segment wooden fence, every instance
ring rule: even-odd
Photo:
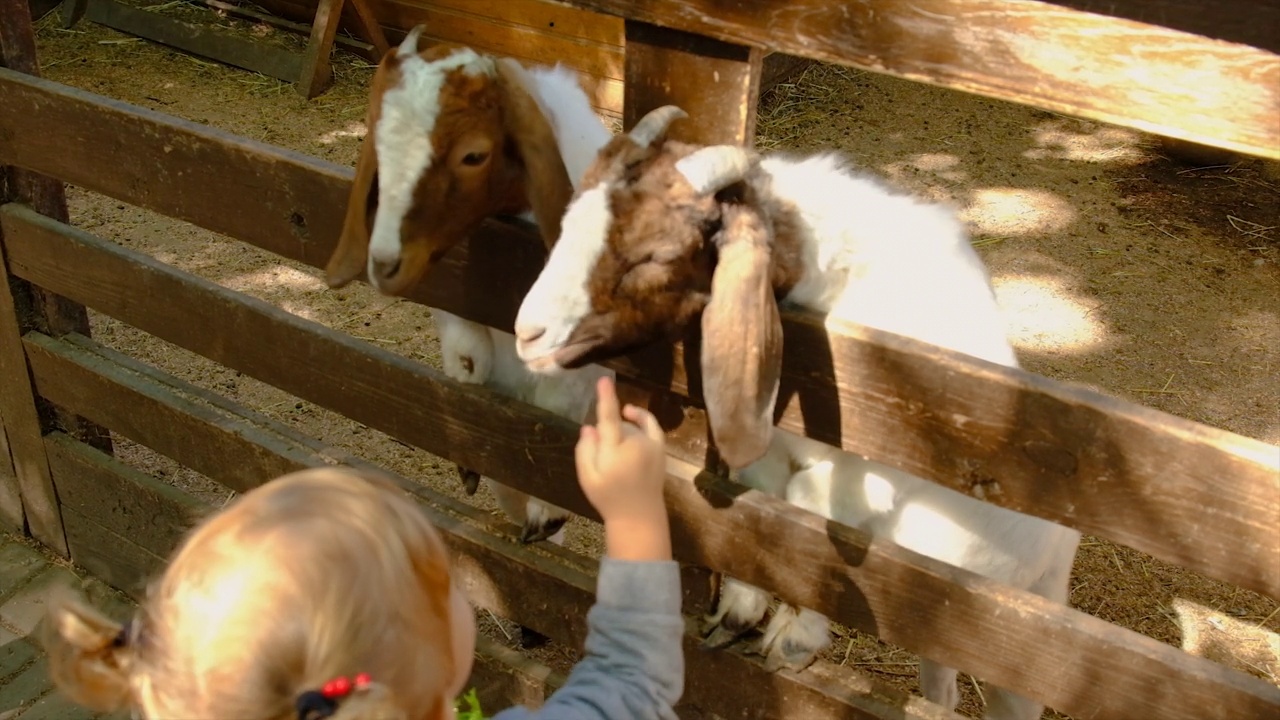
[[[62,182],[195,224],[313,267],[323,267],[337,240],[351,169],[41,79],[24,0],[0,0],[0,164],[8,166],[0,208],[0,339],[0,518],[117,586],[136,593],[190,524],[209,509],[201,501],[113,459],[108,428],[240,492],[293,468],[366,463],[90,339],[85,307],[590,518],[597,518],[572,479],[576,424],[479,388],[460,385],[432,369],[69,226]],[[731,574],[855,628],[1028,695],[1076,718],[1219,720],[1270,717],[1280,711],[1280,688],[1075,610],[878,541],[732,483],[717,472],[686,344],[653,348],[615,363],[629,399],[649,404],[672,432],[668,490],[677,558],[685,564],[687,685],[682,718],[943,718],[955,716],[844,667],[820,661],[804,673],[765,673],[759,659],[735,651],[699,652],[694,618],[707,607],[707,570]],[[1018,370],[1009,370],[872,329],[830,338],[814,317],[791,312],[784,319],[786,342],[782,426],[904,468],[943,484],[1113,540],[1213,578],[1280,598],[1280,454],[1276,447]],[[763,47],[888,72],[1280,158],[1280,68],[1272,37],[1253,34],[1255,23],[1201,20],[1186,3],[927,0],[911,4],[689,0],[658,4],[598,0],[571,4],[626,18],[625,125],[656,105],[677,101],[693,116],[675,132],[687,140],[751,142]],[[569,645],[580,646],[594,589],[593,562],[563,549],[521,547],[510,524],[402,478],[450,541],[462,582],[475,603]],[[413,299],[504,329],[541,264],[542,249],[526,225],[491,222],[439,268]],[[482,639],[476,678],[491,702],[535,702],[563,679],[515,652]],[[1277,18],[1276,3],[1219,2],[1213,18]],[[1163,27],[1144,24],[1139,5],[1164,8]],[[474,279],[510,277],[501,287]]]

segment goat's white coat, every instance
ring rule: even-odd
[[[535,356],[528,353],[530,347],[559,347],[567,341],[569,334],[591,310],[591,300],[585,284],[605,248],[605,236],[613,219],[610,212],[607,186],[601,185],[584,191],[571,203],[562,220],[562,233],[541,274],[522,302],[515,321],[516,348],[529,367],[545,374],[557,374],[562,370],[550,355]],[[542,278],[574,278],[568,283],[544,282]],[[550,316],[557,320],[549,326],[540,325],[538,319]]]
[[[433,161],[431,135],[441,108],[440,93],[449,73],[458,69],[473,75],[495,75],[496,68],[492,59],[480,55],[470,48],[461,48],[447,56],[430,62],[415,54],[405,55],[400,61],[400,81],[383,94],[375,138],[379,169],[379,197],[369,248],[369,279],[376,287],[379,279],[373,270],[376,263],[393,263],[400,257],[403,219],[411,208],[415,188]]]
[[[448,376],[461,382],[487,385],[509,396],[580,423],[585,418],[595,398],[595,384],[600,377],[615,375],[612,371],[593,365],[547,377],[535,374],[520,361],[513,335],[465,319],[439,309],[432,308],[441,345],[443,368]],[[595,113],[575,74],[569,69],[557,65],[553,67],[535,67],[516,74],[547,119],[553,131],[570,180],[576,186],[600,150],[611,138],[610,132]],[[569,512],[494,482],[489,483],[501,510],[515,522],[529,528],[539,527],[554,519],[568,519]],[[520,217],[536,225],[532,212],[524,212]],[[563,529],[551,538],[552,542],[563,543]]]
[[[895,194],[877,180],[850,172],[838,156],[825,154],[802,159],[772,156],[759,163],[770,179],[767,196],[795,207],[802,219],[802,277],[784,301],[827,314],[825,324],[835,331],[846,322],[875,327],[1011,367],[1019,366],[984,266],[955,215],[942,206]],[[767,455],[738,473],[739,481],[825,517],[867,531],[925,555],[1058,601],[1066,601],[1070,571],[1080,536],[1077,530],[995,506],[893,468],[789,432],[775,430]],[[526,359],[550,356],[583,318],[591,268],[584,260],[602,253],[607,231],[592,223],[564,224],[565,233],[519,312],[524,322],[545,327],[545,337],[523,349]],[[816,652],[829,643],[826,618],[816,612],[782,606],[764,632],[763,650],[783,655]],[[712,622],[747,628],[763,619],[769,593],[727,577]],[[926,697],[953,709],[958,699],[954,670],[928,660],[921,661],[921,685]],[[987,718],[1030,720],[1039,716],[1038,703],[993,687]],[[717,171],[685,164],[693,185]],[[584,197],[595,215],[599,201]],[[580,211],[572,204],[567,215]]]

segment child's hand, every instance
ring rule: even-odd
[[[631,560],[671,560],[669,527],[663,493],[665,474],[665,449],[664,434],[656,418],[644,409],[629,405],[619,413],[619,403],[613,381],[606,377],[598,382],[597,423],[595,427],[584,425],[576,449],[575,458],[580,484],[588,499],[601,515],[605,525],[607,552],[612,557]]]

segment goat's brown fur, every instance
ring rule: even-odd
[[[558,359],[566,368],[602,360],[663,339],[674,339],[686,332],[701,313],[703,386],[717,440],[725,459],[738,468],[763,454],[773,423],[773,408],[781,367],[782,333],[777,303],[800,280],[800,240],[796,210],[764,196],[756,186],[768,180],[755,173],[713,195],[697,193],[676,166],[677,161],[702,147],[660,138],[647,148],[620,135],[601,151],[597,161],[584,176],[583,189],[606,183],[613,217],[604,251],[589,275],[592,312],[575,328]]]
[[[393,278],[383,281],[381,291],[392,296],[406,294],[446,252],[479,228],[485,219],[494,215],[513,215],[532,209],[547,248],[559,237],[560,220],[572,194],[572,186],[549,123],[520,80],[523,69],[512,59],[497,60],[497,76],[474,75],[458,70],[449,73],[440,93],[440,111],[431,135],[432,163],[413,190],[414,202],[403,220],[400,269]],[[325,269],[330,287],[341,287],[360,276],[365,269],[378,201],[378,162],[375,149],[376,130],[384,93],[399,82],[402,61],[394,50],[384,57],[373,78],[367,114],[367,135],[362,143],[339,244]],[[440,44],[418,53],[426,61],[440,60],[462,48],[458,45]],[[473,168],[463,166],[463,160],[471,151],[488,152],[486,164]]]

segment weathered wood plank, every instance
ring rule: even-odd
[[[258,43],[204,26],[185,22],[110,0],[89,0],[85,16],[90,21],[190,53],[289,82],[298,82],[303,66],[302,55]]]
[[[56,405],[73,407],[125,437],[145,445],[240,493],[259,485],[265,480],[309,465],[313,455],[293,455],[294,443],[252,425],[245,425],[237,415],[209,405],[200,398],[159,383],[136,364],[126,364],[116,355],[103,356],[92,343],[76,343],[73,336],[66,336],[70,345],[34,332],[23,338],[38,393]],[[244,434],[255,435],[252,443],[245,442]]]
[[[330,58],[345,2],[344,0],[319,0],[317,11],[314,17],[308,44],[301,58],[299,73],[294,79],[297,83],[297,90],[309,101],[329,88],[332,77]]]
[[[16,495],[22,512],[15,515],[13,504],[15,486],[5,482],[5,523],[20,528],[26,527],[35,538],[64,557],[68,552],[60,510],[41,439],[49,418],[42,418],[37,406],[20,340],[26,323],[19,313],[19,303],[26,286],[9,275],[6,250],[7,240],[4,231],[0,228],[0,415],[4,418],[7,441],[16,479]],[[0,22],[4,22],[4,15],[0,11]]]
[[[409,6],[396,3],[383,3],[380,18],[387,25],[409,29],[418,23],[426,25],[423,36],[429,43],[447,41],[468,45],[496,55],[513,57],[536,63],[552,65],[558,62],[591,76],[618,81],[624,79],[623,70],[624,53],[621,47],[565,36],[554,35],[511,23],[499,22],[435,5]]]
[[[26,534],[25,514],[22,503],[20,486],[14,468],[12,455],[2,417],[0,417],[0,521],[9,529],[20,534]]]
[[[726,43],[704,37],[628,20],[625,25],[627,42],[624,128],[629,129],[649,111],[666,104],[679,105],[689,116],[689,120],[672,126],[669,136],[687,142],[704,144],[723,143],[751,145],[754,139],[763,53],[760,49]]]
[[[571,647],[579,647],[585,635],[585,613],[594,599],[593,561],[558,547],[527,548],[518,544],[516,527],[360,459],[337,452],[282,425],[75,335],[55,340],[32,333],[26,340],[44,387],[66,386],[56,394],[87,412],[102,401],[93,389],[98,384],[113,385],[115,408],[102,411],[112,421],[145,406],[146,398],[173,391],[177,395],[199,397],[232,416],[245,431],[237,433],[232,453],[259,469],[264,482],[278,466],[288,471],[337,463],[385,475],[424,502],[423,510],[442,531],[455,559],[456,577],[474,604],[535,628]],[[691,630],[685,641],[691,678],[699,678],[698,687],[686,692],[686,702],[715,709],[725,717],[760,718],[776,716],[775,708],[806,708],[814,720],[873,717],[860,708],[903,707],[902,718],[959,719],[915,698],[893,692],[856,672],[821,662],[801,675],[769,676],[758,659],[735,652],[712,655],[699,650],[692,617],[688,619]],[[178,412],[170,416],[192,440],[180,446],[172,445],[173,434],[153,422],[139,428],[134,439],[181,461],[200,456],[195,449],[222,432],[197,417]],[[138,490],[119,493],[122,514],[138,516],[158,510],[146,501],[155,500],[164,515],[176,517],[188,512],[195,499],[174,500],[173,493],[148,494]],[[126,559],[106,571],[131,583],[143,565],[131,549]],[[102,466],[93,475],[120,466],[80,444],[73,452]],[[152,532],[142,550],[151,555],[167,556],[173,548]],[[685,589],[695,586],[694,573],[686,573]],[[706,609],[688,601],[685,609],[697,613]],[[739,687],[745,672],[751,691]],[[278,454],[277,460],[264,462],[262,458]],[[131,471],[120,476],[137,480]]]
[[[447,8],[481,18],[495,24],[506,23],[538,29],[551,35],[575,38],[620,48],[625,45],[623,23],[619,18],[585,11],[544,0],[374,0],[382,5],[403,5],[407,7],[432,7]]]
[[[352,19],[359,35],[367,40],[372,47],[372,58],[374,62],[378,62],[390,50],[390,46],[376,15],[367,0],[352,0],[346,7],[348,14]]]
[[[54,481],[64,507],[91,519],[100,526],[159,555],[164,555],[211,509],[183,491],[158,480],[60,432],[52,432],[44,440]]]
[[[93,518],[69,508],[64,511],[71,561],[138,601],[143,598],[148,581],[162,572],[166,558],[151,549],[146,548],[129,538],[121,536],[101,526]]]
[[[815,317],[786,311],[782,428],[818,438],[966,492],[981,491],[990,502],[1057,521],[1241,586],[1280,597],[1280,552],[1268,531],[1280,507],[1276,478],[1280,449],[1042,377],[996,367],[870,329],[829,337]],[[323,266],[335,245],[351,170],[49,82],[0,71],[0,90],[10,102],[0,105],[0,160],[26,165],[90,189],[228,234],[313,267]],[[543,250],[523,225],[489,222],[482,232],[447,256],[413,298],[497,328],[511,328],[515,309],[543,263]],[[689,395],[681,346],[664,346],[610,364],[622,372]],[[469,283],[469,255],[486,275],[506,278],[502,285]],[[1202,507],[1218,508],[1225,522],[1204,524]],[[1218,490],[1206,478],[1234,478]],[[224,189],[217,198],[204,191],[213,184]],[[226,214],[225,205],[244,209]]]
[[[1059,381],[981,361],[870,328],[850,328],[844,336],[829,335],[813,314],[784,313],[785,344],[779,427],[871,457],[1005,507],[1045,517],[1147,552],[1164,560],[1275,597],[1280,597],[1280,544],[1275,543],[1275,518],[1280,517],[1280,448]],[[669,368],[670,383],[661,384],[686,397],[698,383],[690,380],[685,370],[700,371],[679,346],[658,349],[612,364],[623,375],[650,378],[649,368]],[[702,413],[666,411],[673,421],[691,424],[682,436],[695,439],[707,422]]]
[[[407,442],[496,478],[514,473],[528,476],[538,484],[574,484],[572,449],[577,439],[574,429],[550,413],[487,390],[455,382],[435,370],[211,282],[177,270],[150,257],[45,219],[15,205],[0,210],[13,257],[11,264],[16,275],[75,298],[92,299],[90,306],[108,315],[355,420],[380,429]],[[449,408],[449,414],[430,410]]]
[[[922,0],[912,3],[884,0],[833,3],[822,0],[801,0],[784,3],[756,0],[727,3],[716,0],[680,0],[668,3],[637,3],[626,0],[555,0],[568,5],[794,55],[832,62],[1271,158],[1280,157],[1280,59],[1275,52],[1203,37],[1154,25],[1080,11],[1033,0]],[[1240,18],[1252,18],[1254,5],[1240,3]]]
[[[1216,39],[1280,52],[1280,3],[1252,0],[1221,0],[1209,5],[1199,0],[1048,0],[1051,4],[1159,26]]]
[[[538,707],[567,680],[565,676],[538,662],[479,634],[476,639],[475,657],[472,672],[466,686],[476,689],[481,708],[491,715],[498,710],[517,705],[529,707]]]
[[[199,3],[228,15],[258,21],[274,27],[287,30],[305,36],[310,36],[312,24],[291,21],[278,16],[257,11],[252,8],[221,0],[195,0]],[[382,55],[375,46],[369,43],[339,34],[335,38],[335,43],[344,46],[354,53],[376,63],[380,60]],[[307,16],[308,21],[314,16]],[[378,33],[382,28],[378,26]]]
[[[865,535],[715,477],[672,458],[667,490],[678,557],[771,589],[791,603],[819,610],[846,624],[1039,699],[1064,712],[1095,717],[1228,717],[1224,708],[1238,707],[1261,713],[1280,703],[1278,688],[1084,614],[880,542],[868,542]],[[13,218],[29,213],[9,208],[2,212],[19,257],[15,270],[134,325],[272,383],[293,386],[292,392],[339,411],[350,406],[366,415],[364,422],[582,515],[595,517],[568,470],[544,475],[546,468],[571,468],[574,423],[469,387],[457,386],[403,359],[82,233],[35,216],[22,218],[24,224],[48,226],[48,233],[13,232]],[[261,339],[264,348],[291,347],[296,354],[288,358],[268,359],[232,339],[247,335]],[[507,572],[508,582],[535,582],[542,574]],[[342,367],[346,383],[332,383],[322,368]],[[472,418],[479,413],[503,418],[496,426]],[[520,455],[535,457],[535,472],[525,471]],[[740,552],[746,537],[755,537],[752,554]],[[59,259],[57,269],[40,261],[49,252]],[[428,408],[446,408],[458,417],[442,418]],[[146,302],[157,295],[169,299],[163,307]],[[537,622],[527,625],[555,637]],[[565,625],[566,616],[555,616],[554,625]]]

